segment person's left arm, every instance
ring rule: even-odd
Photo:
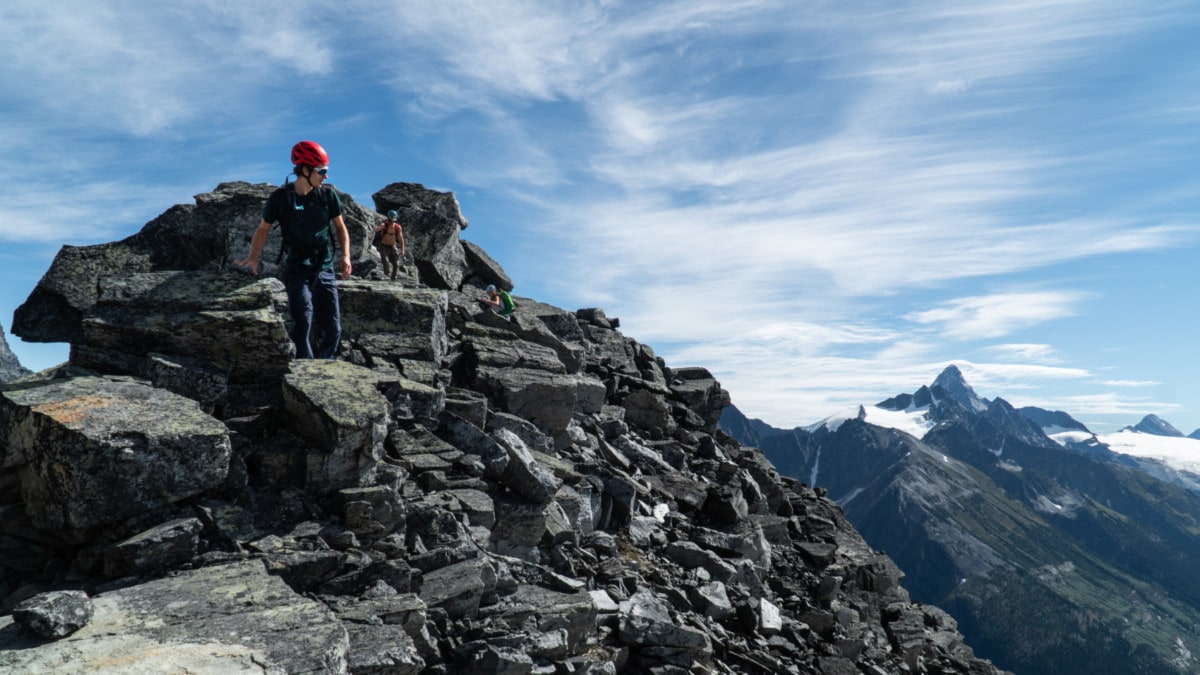
[[[348,279],[352,271],[351,260],[350,241],[347,229],[342,215],[337,215],[332,220],[334,231],[338,240],[341,251],[341,256],[338,265],[339,278]]]

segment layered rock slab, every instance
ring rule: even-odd
[[[267,574],[261,562],[247,561],[199,569],[95,596],[92,621],[69,636],[51,643],[42,643],[19,631],[11,617],[0,617],[0,672],[26,673],[171,672],[300,674],[346,672],[349,639],[347,630],[328,607],[294,593],[280,578]]]
[[[370,370],[347,362],[316,360],[302,360],[291,363],[291,371],[284,379],[284,406],[286,416],[293,431],[314,445],[313,450],[307,453],[306,482],[309,489],[324,493],[335,490],[371,485],[381,456],[390,408],[387,400],[377,389],[378,375]]]
[[[0,466],[18,467],[23,503],[32,523],[43,530],[81,529],[112,522],[169,504],[220,485],[228,473],[231,451],[228,429],[223,423],[203,412],[195,401],[133,381],[93,377],[25,383],[0,393],[0,436],[5,446],[0,452]]]

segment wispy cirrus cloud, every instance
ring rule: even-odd
[[[1163,384],[1163,382],[1146,380],[1106,380],[1099,383],[1104,386],[1109,387],[1123,387],[1140,388],[1156,386]]]
[[[1008,344],[990,345],[982,350],[997,359],[1021,361],[1035,363],[1049,364],[1062,362],[1062,357],[1052,345],[1046,344],[1014,343]]]
[[[1021,292],[953,299],[936,308],[909,314],[906,318],[920,325],[933,326],[951,338],[960,339],[994,338],[1006,335],[1016,330],[1046,321],[1064,318],[1074,314],[1079,303],[1087,298],[1086,294],[1075,292],[1053,291]]]
[[[311,21],[305,15],[322,7],[316,3],[298,2],[283,11],[280,7],[214,0],[176,5],[149,6],[130,3],[61,2],[50,4],[24,0],[13,0],[0,9],[0,57],[7,65],[0,73],[0,87],[19,96],[18,101],[41,111],[37,118],[48,126],[86,123],[98,130],[113,130],[138,136],[160,134],[211,115],[222,119],[246,109],[247,93],[273,84],[281,78],[330,73],[334,51],[324,23]]]
[[[1089,292],[1041,291],[956,295],[890,317],[881,297],[911,308],[910,293],[985,278],[1019,274],[1094,257],[1167,248],[1195,239],[1196,224],[1053,206],[1087,194],[1097,167],[1113,167],[1094,151],[1085,156],[1034,117],[1052,102],[1043,90],[1046,75],[1076,68],[1118,42],[1170,17],[1179,6],[1065,1],[1033,4],[1025,1],[972,6],[946,2],[927,6],[829,5],[800,12],[782,3],[735,3],[719,15],[734,30],[705,34],[715,6],[660,3],[656,11],[622,12],[620,4],[551,11],[537,35],[499,32],[507,42],[476,53],[455,52],[455,71],[464,74],[442,107],[448,111],[514,100],[571,109],[569,134],[535,116],[536,133],[501,111],[484,113],[516,143],[503,149],[505,179],[526,174],[559,189],[528,200],[539,215],[529,226],[562,256],[523,259],[522,268],[552,293],[606,306],[639,338],[668,345],[670,360],[715,365],[740,401],[792,420],[796,409],[817,410],[882,391],[906,391],[936,375],[951,344],[1004,337],[1085,311]],[[1089,369],[1067,367],[1053,344],[1014,343],[984,352],[1006,363],[977,368],[974,376],[1015,387],[1091,379]],[[789,37],[764,50],[733,50],[741,35]],[[750,82],[765,72],[765,88],[724,86],[735,76]],[[421,31],[437,36],[442,20],[435,13]],[[489,177],[474,171],[470,180],[487,186]],[[567,41],[579,55],[562,58]],[[470,29],[453,39],[474,42]],[[824,85],[844,80],[845,90]]]

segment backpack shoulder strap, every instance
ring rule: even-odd
[[[268,199],[276,199],[285,203],[277,204],[278,221],[280,229],[280,245],[276,260],[276,265],[280,265],[288,249],[287,231],[293,215],[291,201],[295,199],[294,184],[288,181],[271,195]]]

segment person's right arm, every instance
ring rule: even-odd
[[[254,233],[248,257],[242,260],[235,261],[234,264],[243,267],[249,268],[252,273],[258,275],[258,261],[262,250],[266,243],[271,226],[266,220],[261,220],[259,225]]]

